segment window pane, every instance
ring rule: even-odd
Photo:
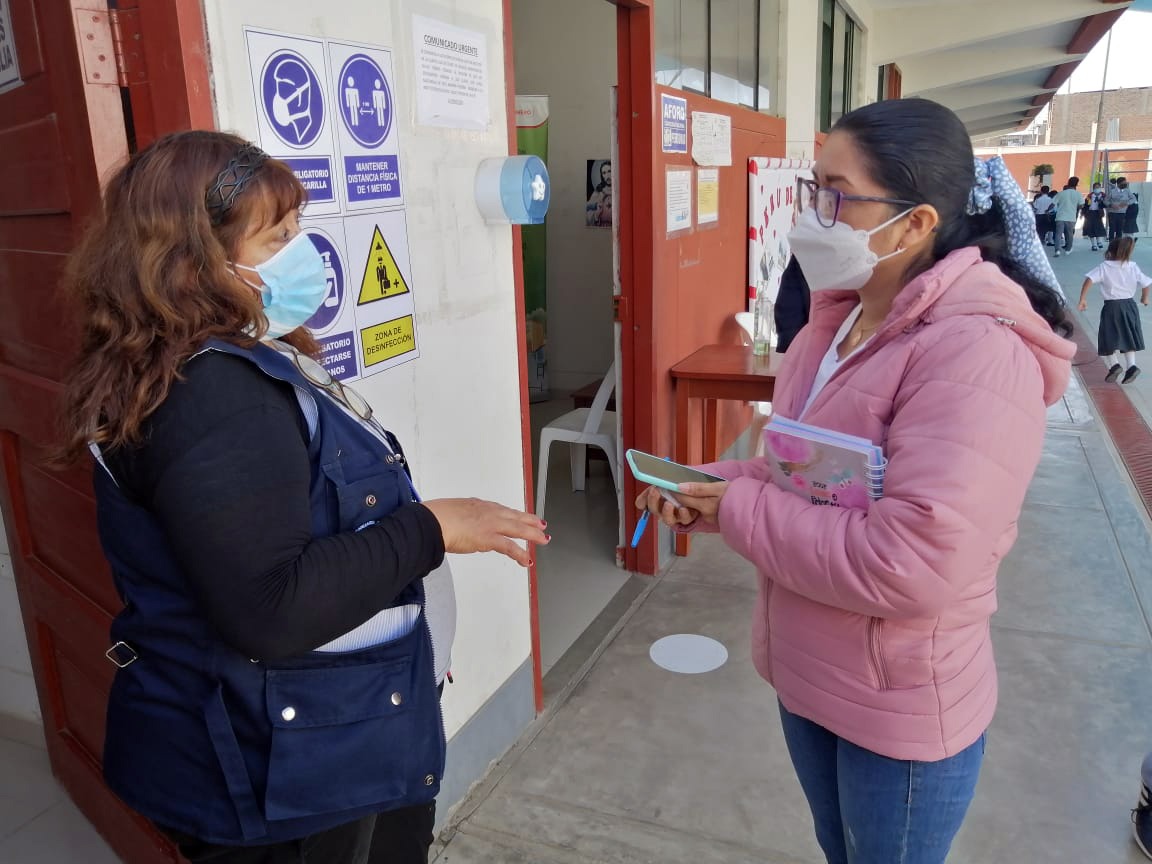
[[[818,116],[821,130],[826,132],[830,130],[832,123],[832,76],[834,29],[834,17],[835,5],[834,0],[824,0],[822,16],[820,45],[821,57],[821,73],[818,109]]]
[[[780,0],[760,0],[759,59],[759,87],[757,108],[760,112],[783,115],[783,106],[778,94],[780,48],[781,44],[780,25],[781,21],[780,8]]]
[[[656,55],[656,82],[663,85],[702,94],[706,92],[707,44],[708,23],[707,0],[655,0]]]
[[[846,97],[845,88],[845,80],[847,33],[848,17],[842,8],[837,5],[834,15],[834,29],[831,74],[831,109],[830,120],[832,125],[843,115]]]
[[[747,107],[754,107],[756,79],[756,0],[711,0],[711,98]]]

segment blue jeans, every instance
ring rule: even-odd
[[[938,762],[903,761],[885,757],[853,744],[810,721],[793,714],[780,705],[784,735],[795,770],[812,811],[817,838],[829,864],[943,864],[974,794],[985,747],[985,735],[964,751]]]

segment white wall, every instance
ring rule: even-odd
[[[508,154],[503,56],[501,0],[441,0],[437,2],[357,0],[318,5],[312,0],[205,0],[219,128],[255,136],[256,123],[242,26],[247,24],[295,34],[338,38],[392,48],[396,80],[396,100],[412,268],[411,280],[422,357],[355,384],[370,401],[381,421],[401,438],[409,455],[423,497],[478,496],[521,508],[524,504],[519,392],[521,367],[516,348],[517,331],[510,228],[486,226],[474,204],[473,180],[480,159]],[[456,684],[446,689],[444,707],[450,737],[530,655],[528,575],[503,557],[492,555],[459,557],[453,561],[460,613],[453,667]],[[415,13],[488,34],[491,125],[486,133],[415,127],[411,16]]]
[[[785,0],[781,14],[785,37],[782,41],[782,88],[785,94],[786,117],[787,155],[793,158],[813,159],[815,136],[818,124],[817,109],[817,95],[819,91],[820,73],[819,39],[820,33],[820,4],[807,0]]]
[[[551,388],[571,391],[603,376],[613,358],[612,287],[612,230],[585,227],[586,160],[609,158],[611,143],[610,87],[616,83],[616,9],[605,0],[513,0],[514,57],[517,93],[550,96],[549,171],[553,186],[547,226],[548,260],[548,371]]]
[[[818,121],[817,106],[820,87],[820,48],[821,4],[810,0],[784,0],[782,7],[782,24],[785,34],[783,49],[783,68],[787,131],[787,155],[794,158],[812,158]],[[840,0],[862,29],[860,50],[856,58],[857,67],[855,105],[860,106],[875,101],[877,70],[874,60],[872,31],[875,17],[873,4],[867,0]]]
[[[24,628],[17,596],[13,570],[2,515],[0,515],[0,715],[7,715],[38,723],[41,719]]]

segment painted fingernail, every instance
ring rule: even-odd
[[[541,520],[541,527],[542,529],[546,529],[548,525],[547,521]]]
[[[546,533],[545,538],[546,542],[550,542],[552,538],[551,535],[547,534]]]

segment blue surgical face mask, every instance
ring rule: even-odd
[[[260,292],[264,305],[264,313],[269,322],[268,338],[278,338],[304,324],[318,309],[329,291],[323,259],[305,232],[300,232],[280,250],[266,261],[253,267],[234,263],[232,267],[257,273],[264,285],[258,286],[241,277],[246,283]]]

